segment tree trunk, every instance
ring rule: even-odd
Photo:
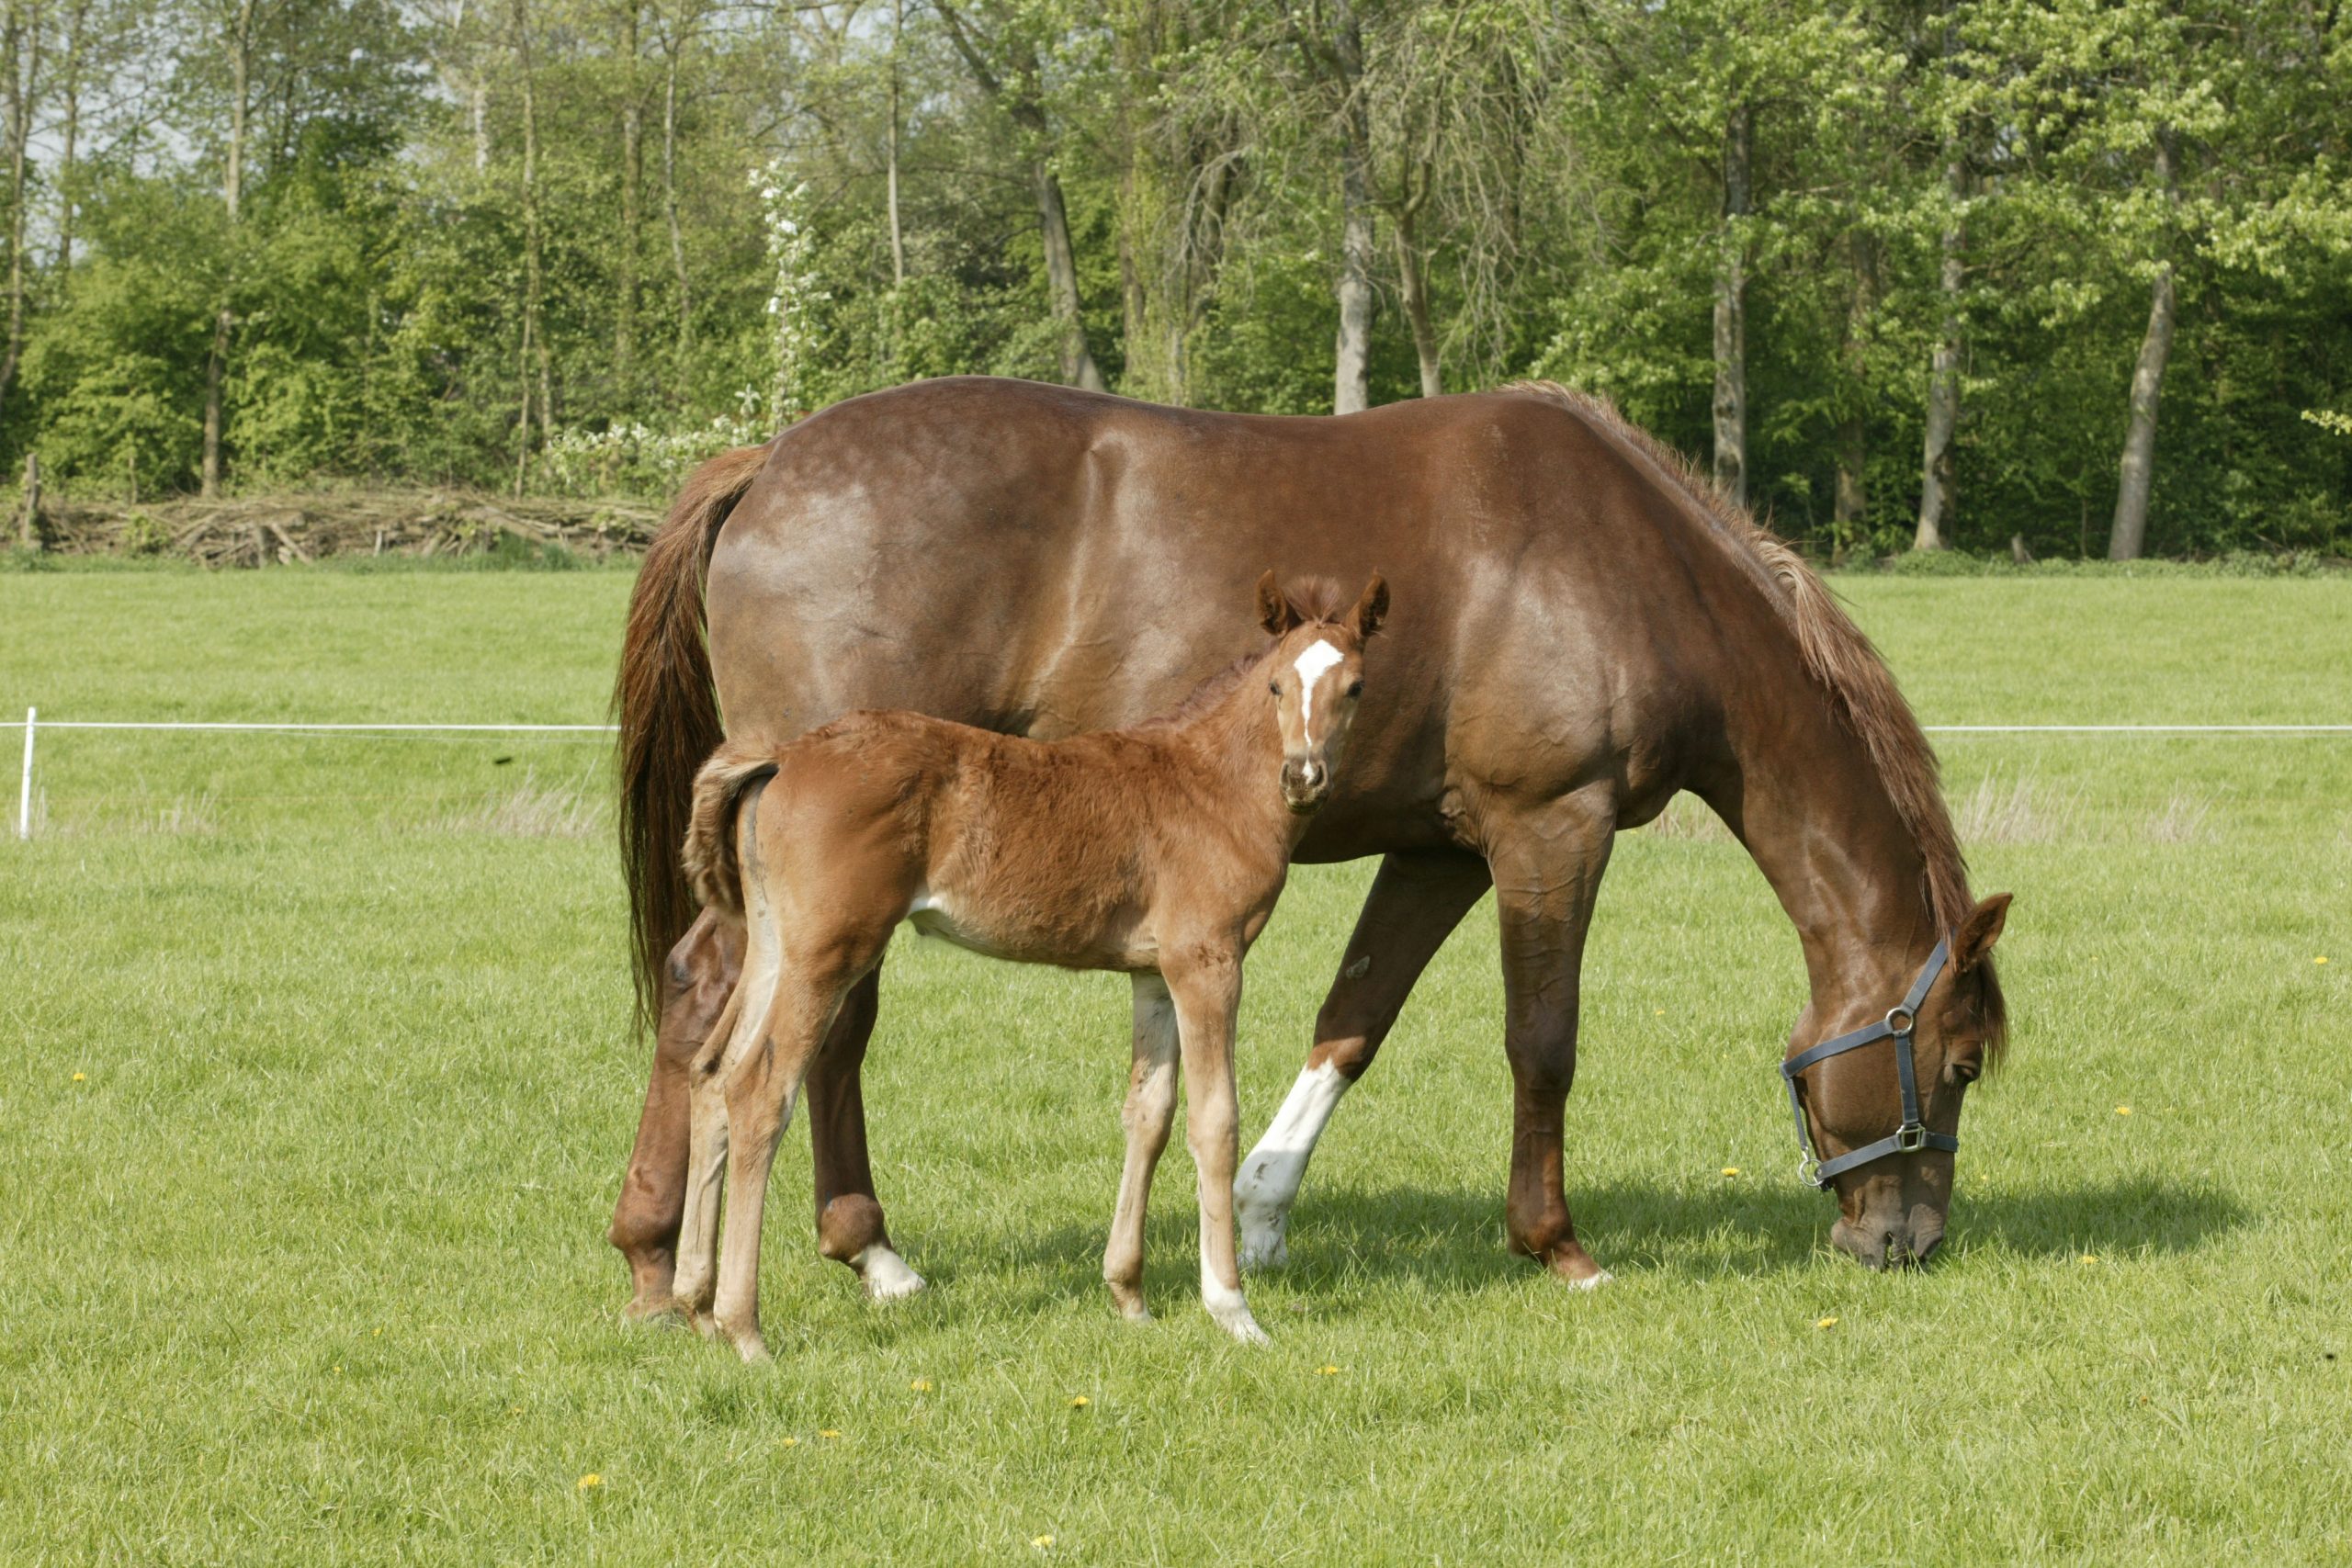
[[[6,73],[6,130],[9,150],[8,297],[6,339],[0,350],[0,409],[4,409],[21,359],[25,328],[27,280],[25,265],[27,197],[28,193],[28,144],[39,83],[41,36],[40,8],[11,4],[7,6],[5,42],[0,44]]]
[[[618,254],[614,351],[616,389],[621,408],[633,407],[643,166],[643,104],[639,75],[641,0],[627,0],[622,44],[626,58],[622,122],[621,231]]]
[[[1956,157],[1949,163],[1945,178],[1954,214],[1941,235],[1940,289],[1943,311],[1939,334],[1932,355],[1926,411],[1921,502],[1914,540],[1915,550],[1930,551],[1946,547],[1954,507],[1954,444],[1959,413],[1962,337],[1961,300],[1964,278],[1964,226],[1959,214],[1968,178],[1964,164]]]
[[[2152,289],[2150,316],[2132,380],[2130,421],[2120,462],[2119,492],[2112,521],[2108,554],[2109,560],[2138,559],[2144,546],[2159,399],[2174,332],[2177,299],[2174,267],[2168,259],[2159,261]],[[2175,135],[2168,127],[2158,130],[2155,154],[2157,177],[2169,203],[2177,203]]]
[[[1050,164],[1041,157],[1034,168],[1052,309],[1062,328],[1060,367],[1062,382],[1099,392],[1105,386],[1085,340],[1074,254],[1060,183]]]
[[[74,0],[70,15],[66,59],[62,87],[63,112],[60,133],[60,153],[57,182],[59,195],[57,270],[62,276],[71,269],[76,205],[78,130],[85,28],[90,0]]]
[[[487,175],[490,162],[491,143],[487,109],[488,93],[487,84],[477,78],[469,91],[469,116],[472,137],[473,166],[477,175]]]
[[[1398,263],[1402,302],[1411,329],[1419,366],[1421,396],[1430,398],[1443,395],[1439,345],[1430,315],[1424,266],[1417,238],[1417,211],[1408,207],[1396,214],[1392,225]]]
[[[1858,229],[1848,239],[1851,275],[1844,342],[1845,368],[1853,402],[1839,423],[1836,440],[1837,466],[1833,526],[1838,549],[1844,550],[1861,536],[1867,521],[1866,466],[1867,457],[1867,418],[1862,400],[1869,376],[1867,347],[1871,320],[1876,305],[1877,270],[1875,250],[1868,235]]]
[[[521,174],[521,201],[525,232],[525,290],[520,367],[523,384],[514,493],[523,493],[528,469],[533,370],[537,370],[542,434],[551,436],[551,415],[548,410],[548,357],[540,319],[543,298],[542,239],[538,195],[537,96],[527,0],[513,0],[512,19],[523,103],[524,152]]]
[[[1336,288],[1339,322],[1335,349],[1334,413],[1344,415],[1369,407],[1368,367],[1374,296],[1371,276],[1374,242],[1374,209],[1369,113],[1360,90],[1363,62],[1360,23],[1351,0],[1333,0],[1329,45],[1340,88],[1342,229],[1341,266]]]
[[[242,192],[243,168],[250,109],[249,86],[254,39],[254,0],[240,0],[230,44],[232,76],[231,126],[224,169],[223,192],[231,251],[223,290],[233,285]],[[208,360],[202,443],[201,495],[209,499],[219,496],[222,477],[222,442],[224,431],[224,390],[233,323],[232,310],[225,298],[216,310],[213,338]]]
[[[1752,153],[1752,112],[1746,104],[1733,106],[1726,118],[1723,168],[1724,225],[1721,240],[1713,315],[1713,473],[1716,488],[1736,505],[1746,505],[1747,493],[1747,396],[1745,353],[1745,235],[1742,221],[1750,210],[1750,175]]]
[[[887,200],[894,288],[902,288],[907,278],[899,199],[899,157],[900,104],[899,46],[903,24],[903,0],[893,0],[892,28],[888,70],[887,157]]]
[[[677,28],[664,36],[665,65],[662,161],[665,221],[673,267],[677,303],[677,378],[683,383],[692,354],[693,328],[691,291],[680,216],[676,170],[679,59],[684,46],[683,17]]]

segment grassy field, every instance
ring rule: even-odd
[[[687,1334],[622,1327],[623,1267],[601,1238],[642,1089],[643,1052],[625,1035],[620,907],[595,742],[52,733],[42,739],[40,833],[0,861],[0,1562],[2339,1562],[2352,1553],[2352,739],[1950,739],[1943,751],[1982,889],[2018,894],[2003,952],[2018,1034],[2011,1069],[1973,1100],[1951,1238],[1929,1272],[1874,1278],[1826,1250],[1831,1203],[1801,1189],[1774,1066],[1804,985],[1795,941],[1738,849],[1686,817],[1620,845],[1589,959],[1583,1069],[1570,1109],[1570,1201],[1613,1288],[1571,1295],[1504,1255],[1499,1227],[1509,1111],[1490,908],[1475,914],[1428,976],[1377,1068],[1339,1116],[1293,1221],[1293,1267],[1251,1285],[1276,1346],[1252,1354],[1215,1333],[1194,1297],[1189,1162],[1172,1148],[1151,1228],[1155,1326],[1121,1325],[1096,1278],[1118,1167],[1125,982],[993,965],[906,936],[895,953],[867,1087],[882,1195],[927,1296],[876,1312],[812,1248],[805,1139],[786,1142],[764,1282],[773,1368],[751,1370]],[[288,572],[0,576],[0,716],[565,722],[601,717],[625,575]],[[1852,580],[1842,583],[1928,722],[2352,720],[2352,581]],[[1303,870],[1251,965],[1240,1068],[1247,1138],[1288,1087],[1368,867]]]

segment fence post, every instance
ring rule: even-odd
[[[28,454],[24,479],[24,501],[18,526],[18,545],[21,549],[30,552],[40,548],[41,536],[40,513],[41,502],[40,466],[38,453]]]
[[[19,814],[19,840],[29,841],[32,793],[32,784],[37,707],[28,706],[25,726]]]

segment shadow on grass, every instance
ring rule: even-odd
[[[1703,1275],[1762,1273],[1800,1266],[1828,1250],[1835,1200],[1794,1187],[1748,1183],[1714,1189],[1615,1182],[1570,1191],[1580,1238],[1606,1267]],[[2213,1185],[2132,1177],[2037,1190],[1961,1196],[1953,1211],[1949,1244],[1956,1254],[1991,1247],[2029,1258],[2070,1259],[2089,1249],[2116,1255],[2188,1253],[2250,1217],[2236,1201]],[[1500,1195],[1403,1188],[1315,1192],[1310,1187],[1293,1217],[1292,1256],[1298,1264],[1339,1270],[1472,1284],[1525,1269],[1525,1263],[1505,1257]]]
[[[1529,1264],[1506,1250],[1500,1193],[1409,1187],[1317,1189],[1309,1182],[1290,1226],[1290,1266],[1273,1278],[1302,1302],[1340,1299],[1367,1286],[1403,1285],[1441,1295],[1509,1287],[1534,1277]],[[1834,1258],[1827,1236],[1838,1212],[1831,1198],[1788,1186],[1672,1187],[1622,1181],[1570,1192],[1580,1236],[1601,1264],[1628,1278],[1647,1274],[1695,1279],[1765,1276]],[[1984,1250],[2054,1262],[2089,1253],[2184,1255],[2247,1223],[2251,1216],[2233,1198],[2207,1184],[2134,1177],[2023,1192],[1963,1195],[1953,1214],[1950,1256],[1956,1261]],[[922,1250],[916,1265],[942,1290],[929,1305],[950,1313],[959,1284],[979,1286],[1029,1312],[1108,1306],[1099,1277],[1105,1226],[1066,1223],[1012,1236],[973,1237]],[[1197,1312],[1194,1214],[1189,1201],[1156,1202],[1148,1231],[1147,1294],[1162,1315]],[[898,1313],[884,1333],[932,1321],[933,1312]],[[957,1257],[965,1246],[983,1248],[985,1256]]]

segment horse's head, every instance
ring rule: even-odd
[[[1965,1092],[1996,1060],[2007,1032],[2004,1004],[1989,955],[2003,928],[2011,896],[2001,893],[1976,904],[1936,953],[1909,974],[1877,976],[1868,999],[1858,998],[1838,1035],[1804,1039],[1820,1021],[1809,1017],[1786,1062],[1801,1132],[1808,1134],[1822,1186],[1835,1189],[1841,1214],[1831,1234],[1834,1245],[1873,1269],[1925,1261],[1943,1240],[1952,1190],[1959,1124]]]
[[[1276,639],[1261,665],[1276,709],[1283,755],[1281,784],[1284,801],[1295,813],[1313,812],[1327,798],[1363,689],[1363,654],[1365,641],[1375,633],[1386,613],[1389,594],[1384,580],[1375,572],[1351,609],[1338,615],[1334,600],[1307,587],[1283,592],[1270,570],[1257,584],[1257,607],[1262,626]]]

